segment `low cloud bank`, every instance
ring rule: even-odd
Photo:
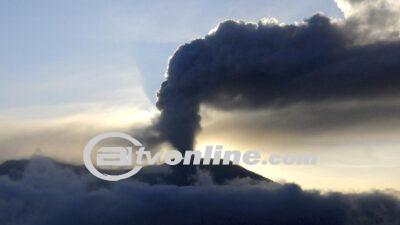
[[[290,184],[279,186],[268,183],[252,183],[245,180],[235,181],[228,185],[215,185],[207,181],[207,174],[198,174],[199,185],[182,187],[166,185],[157,185],[151,186],[147,184],[133,181],[124,181],[115,183],[109,187],[100,187],[97,180],[89,174],[79,175],[66,168],[62,168],[47,159],[36,158],[31,161],[20,180],[12,180],[6,176],[0,176],[0,223],[6,225],[29,224],[33,225],[60,224],[149,224],[153,225],[158,224],[184,225],[197,224],[305,224],[309,225],[316,224],[361,224],[365,225],[376,224],[394,225],[400,223],[400,200],[395,197],[381,192],[358,194],[330,193],[324,194],[314,191],[305,191],[295,184]]]

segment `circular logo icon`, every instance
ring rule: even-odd
[[[128,178],[136,174],[143,166],[136,165],[129,171],[123,174],[117,175],[113,175],[99,172],[93,164],[91,157],[92,152],[95,146],[102,141],[108,139],[112,139],[119,138],[125,140],[129,142],[134,146],[140,149],[137,150],[143,152],[144,148],[140,142],[136,139],[127,134],[119,132],[106,132],[108,133],[103,133],[96,136],[89,141],[85,147],[83,153],[83,157],[84,163],[87,169],[95,176],[101,179],[109,181],[116,181]],[[97,165],[102,164],[103,165],[126,166],[132,166],[132,148],[118,147],[102,147],[97,154]]]

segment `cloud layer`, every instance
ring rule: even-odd
[[[31,161],[21,180],[11,180],[5,176],[0,176],[0,220],[2,224],[12,225],[21,224],[41,225],[54,224],[167,224],[175,225],[184,224],[298,224],[362,224],[366,225],[375,224],[400,224],[400,203],[398,199],[390,195],[381,193],[348,194],[332,193],[322,194],[312,191],[304,191],[296,185],[292,184],[278,186],[267,183],[251,184],[245,180],[233,182],[229,185],[219,186],[204,182],[198,186],[187,186],[183,187],[162,185],[150,186],[144,183],[129,181],[119,182],[107,188],[98,186],[94,177],[87,175],[78,175],[66,168],[62,168],[47,159],[37,158]],[[197,178],[203,181],[207,175],[201,174]]]
[[[400,22],[399,18],[400,8],[400,2],[395,0],[335,0],[343,12],[346,19],[344,26],[345,31],[357,36],[357,40],[362,43],[369,43],[379,41],[398,41],[400,34]]]

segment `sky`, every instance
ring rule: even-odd
[[[221,22],[229,19],[256,22],[264,18],[275,18],[281,23],[292,24],[319,12],[331,18],[343,19],[344,15],[333,0],[294,0],[272,1],[258,1],[83,1],[1,1],[0,6],[1,47],[0,58],[0,127],[0,160],[29,157],[38,152],[68,162],[81,163],[81,152],[88,139],[100,132],[113,130],[124,131],[149,124],[154,116],[159,114],[155,106],[157,91],[165,78],[169,59],[180,45],[206,35]],[[400,147],[397,115],[392,123],[381,122],[338,129],[308,132],[297,130],[292,126],[266,130],[261,134],[255,134],[244,125],[240,131],[234,126],[228,129],[237,117],[248,118],[247,124],[251,124],[259,112],[229,113],[205,107],[201,110],[204,117],[203,129],[198,138],[197,148],[209,144],[222,144],[228,148],[237,148],[241,150],[252,148],[262,149],[266,154],[274,152],[310,152],[320,157],[320,163],[314,167],[248,167],[254,171],[275,180],[298,183],[306,188],[331,189],[354,191],[393,188],[400,188],[400,157],[396,153]],[[273,121],[283,115],[290,115],[291,111],[280,114],[268,111],[271,115],[270,124],[274,125]],[[391,102],[396,108],[398,104],[396,99]],[[311,112],[304,111],[305,116]]]

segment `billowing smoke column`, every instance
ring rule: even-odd
[[[157,107],[162,111],[157,126],[162,136],[180,150],[192,149],[196,133],[200,128],[199,105],[203,104],[225,110],[236,109],[254,109],[272,107],[281,107],[292,103],[332,100],[346,100],[370,98],[380,98],[400,94],[400,43],[396,41],[365,42],[355,30],[350,30],[347,23],[335,23],[325,16],[315,15],[299,25],[281,25],[261,22],[257,24],[229,21],[221,23],[215,31],[203,38],[181,46],[170,60],[167,79],[162,85],[158,95]]]

